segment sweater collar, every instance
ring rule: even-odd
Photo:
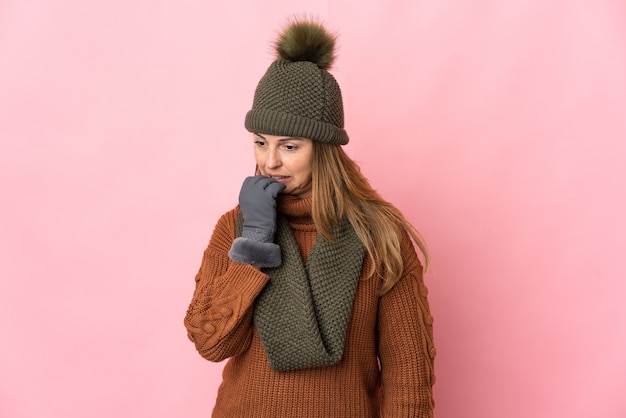
[[[282,213],[290,217],[299,217],[306,216],[311,214],[312,202],[312,195],[304,198],[299,198],[293,195],[289,195],[279,194],[276,199],[277,203],[277,210]]]
[[[305,198],[299,198],[295,196],[279,194],[276,200],[277,204],[277,211],[287,217],[290,223],[306,224],[313,223],[311,215],[312,209],[312,195]]]

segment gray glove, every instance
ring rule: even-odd
[[[276,197],[286,186],[265,176],[257,175],[244,180],[239,196],[239,203],[243,221],[242,236],[235,239],[229,252],[229,257],[235,261],[246,264],[252,264],[258,267],[279,267],[282,261],[280,247],[273,243],[274,235],[276,228]]]

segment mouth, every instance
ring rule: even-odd
[[[290,177],[286,176],[281,176],[271,175],[267,175],[269,178],[275,181],[282,182],[288,179]]]

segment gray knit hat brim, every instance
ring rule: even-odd
[[[245,128],[251,132],[264,134],[307,138],[318,141],[332,144],[341,145],[347,144],[349,139],[345,129],[340,128],[336,125],[306,118],[298,115],[265,109],[252,109],[246,114],[245,121]]]

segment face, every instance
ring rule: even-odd
[[[296,196],[302,198],[309,196],[312,191],[312,175],[313,143],[311,139],[294,137],[287,137],[262,134],[254,134],[254,152],[259,174],[267,176],[286,185],[282,193]]]

